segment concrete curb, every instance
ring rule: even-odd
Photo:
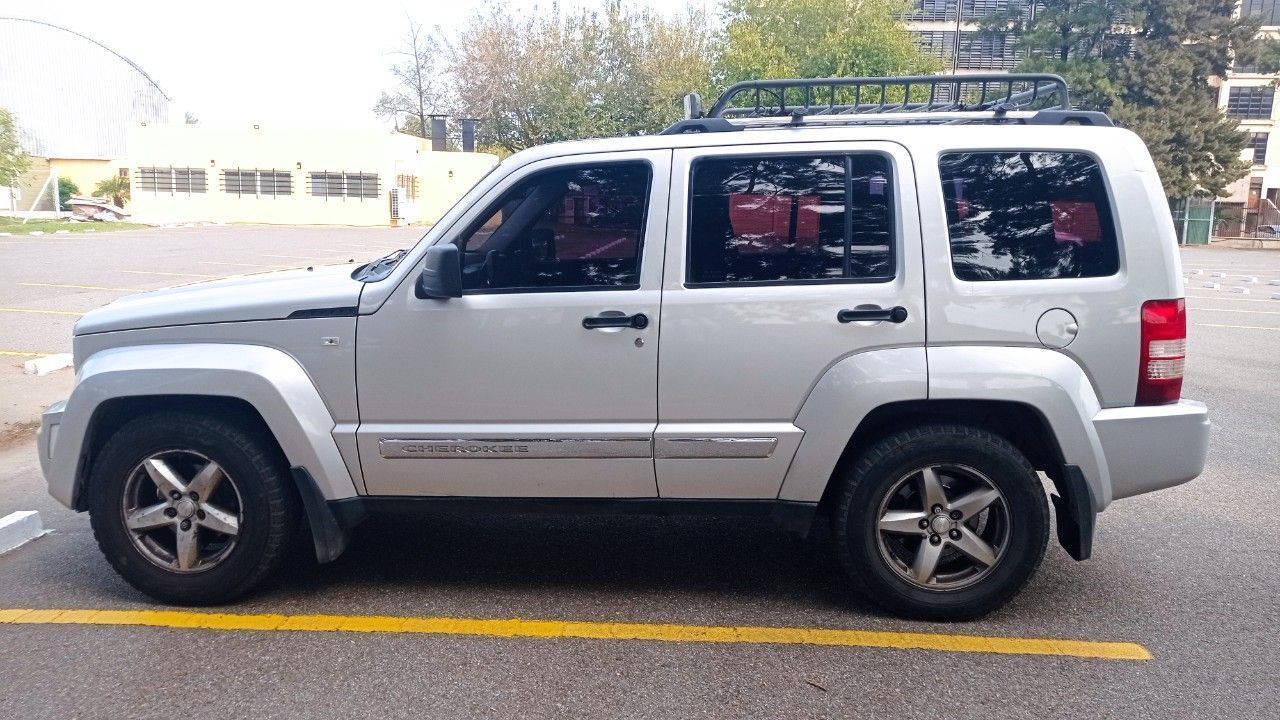
[[[74,361],[71,353],[59,353],[40,357],[24,362],[23,368],[24,374],[42,376],[54,371],[69,367]]]
[[[47,533],[43,528],[38,511],[16,511],[0,519],[0,554],[3,554]]]

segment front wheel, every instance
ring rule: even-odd
[[[915,428],[883,439],[862,454],[848,472],[834,521],[840,559],[855,583],[874,601],[896,614],[928,620],[965,620],[980,617],[1002,606],[1018,593],[1039,566],[1047,546],[1049,528],[1047,498],[1033,468],[1017,449],[994,433],[965,426],[939,425]]]
[[[109,438],[93,467],[88,490],[91,522],[97,542],[109,562],[132,586],[163,602],[181,605],[202,605],[229,602],[250,590],[279,566],[293,536],[300,505],[279,455],[265,438],[241,425],[213,417],[183,413],[158,413],[133,420]]]

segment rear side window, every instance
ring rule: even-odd
[[[888,161],[880,155],[825,155],[705,158],[695,161],[692,169],[687,283],[691,285],[709,285],[887,279],[892,276],[893,221],[891,176]]]
[[[948,223],[953,270],[960,280],[983,281],[1097,277],[1116,274],[1119,266],[1117,241],[1113,216],[1100,169],[1093,157],[1083,153],[1045,152],[973,152],[944,154],[939,164]]]

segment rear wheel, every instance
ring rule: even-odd
[[[1022,588],[1040,564],[1048,541],[1048,506],[1036,472],[1017,449],[994,433],[963,426],[939,425],[916,428],[886,438],[865,451],[849,470],[834,522],[840,559],[856,584],[874,601],[895,613],[918,619],[962,620],[980,617],[1005,604]]]
[[[125,425],[108,440],[93,468],[89,489],[91,521],[98,544],[113,567],[134,587],[163,602],[185,605],[213,604],[230,601],[249,591],[278,567],[286,552],[299,516],[297,495],[274,448],[258,434],[222,419],[185,413],[161,413],[140,418]]]

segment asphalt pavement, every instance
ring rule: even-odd
[[[1040,655],[747,642],[728,643],[461,634],[193,629],[112,625],[0,623],[0,718],[628,717],[927,717],[1270,718],[1280,700],[1280,620],[1280,450],[1280,305],[1267,281],[1280,278],[1280,253],[1192,248],[1183,252],[1188,274],[1191,358],[1184,396],[1209,402],[1214,425],[1209,465],[1202,478],[1178,488],[1118,502],[1100,516],[1093,559],[1078,564],[1053,544],[1038,575],[1013,603],[982,621],[953,625],[904,621],[885,615],[846,590],[826,536],[800,541],[757,521],[702,518],[575,518],[456,516],[380,520],[361,527],[345,557],[322,567],[299,551],[282,576],[242,603],[210,612],[407,618],[564,620],[683,627],[752,627],[1134,642],[1150,651],[1151,660],[1109,660]],[[126,292],[52,286],[149,287],[356,255],[364,259],[411,241],[417,230],[231,228],[161,229],[0,247],[0,308],[81,312]],[[99,555],[85,517],[63,509],[47,496],[30,440],[19,438],[0,451],[0,513],[37,508],[54,532],[0,558],[0,608],[163,610],[120,580]],[[64,352],[73,315],[0,312],[0,351]],[[5,356],[0,391],[11,418],[69,384],[68,372],[44,385],[13,370],[18,356]]]

